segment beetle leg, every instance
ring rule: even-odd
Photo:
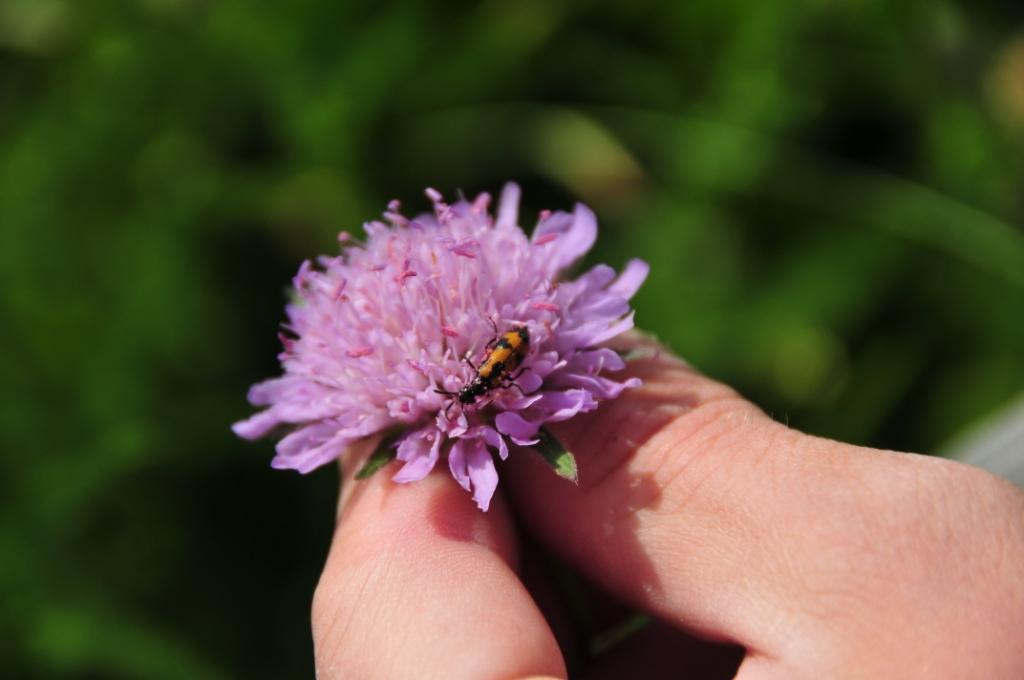
[[[488,320],[492,326],[494,333],[492,339],[484,346],[488,351],[492,349],[497,343],[500,338],[496,323],[494,322],[493,318],[488,318]]]
[[[499,386],[503,389],[507,389],[513,387],[517,389],[523,397],[528,396],[523,390],[515,381],[519,377],[523,374],[526,369],[521,367],[518,371],[513,374],[506,377]]]

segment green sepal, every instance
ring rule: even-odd
[[[355,480],[365,480],[396,458],[397,451],[394,445],[401,433],[401,431],[389,433],[382,438],[374,451],[355,475]]]
[[[578,485],[578,471],[575,458],[565,445],[547,430],[542,428],[538,433],[539,442],[533,447],[545,460],[556,474]]]
[[[656,357],[656,350],[650,347],[640,346],[622,350],[613,350],[627,363],[643,359],[650,359]]]

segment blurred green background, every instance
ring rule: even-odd
[[[276,373],[277,331],[289,278],[303,258],[334,249],[338,229],[356,230],[395,196],[411,210],[426,209],[422,188],[497,192],[508,178],[523,183],[527,228],[538,210],[589,202],[604,225],[592,262],[645,257],[654,271],[637,299],[638,321],[706,372],[732,383],[779,419],[811,432],[873,445],[932,452],[1015,397],[1024,381],[1024,3],[990,1],[632,2],[525,0],[476,3],[192,0],[5,0],[0,3],[0,439],[0,665],[4,677],[133,678],[312,677],[307,608],[331,532],[336,475],[330,468],[305,477],[268,468],[273,444],[237,442],[227,427],[251,411],[243,399],[248,384]]]

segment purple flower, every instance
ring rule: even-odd
[[[279,441],[272,466],[308,472],[339,457],[355,441],[399,427],[404,430],[396,444],[396,458],[404,463],[393,479],[399,483],[423,479],[444,456],[454,477],[485,511],[499,481],[492,452],[505,460],[511,442],[522,447],[537,444],[541,426],[595,409],[601,400],[613,398],[639,380],[617,381],[603,375],[625,367],[620,355],[600,344],[634,326],[629,301],[648,274],[647,264],[632,259],[620,275],[600,264],[572,281],[558,278],[594,245],[597,229],[594,213],[579,203],[572,213],[544,211],[530,239],[517,224],[519,187],[511,183],[504,188],[495,219],[488,213],[489,194],[447,205],[435,190],[426,190],[435,211],[409,220],[392,201],[381,222],[366,223],[366,243],[351,243],[344,232],[338,239],[345,244],[341,255],[304,262],[294,279],[295,299],[288,307],[281,359],[285,374],[252,386],[248,401],[266,409],[232,427],[238,435],[253,440],[284,424],[292,430]],[[437,390],[454,393],[477,377],[467,358],[479,367],[494,336],[521,326],[528,327],[529,345],[513,387],[494,387],[468,405]]]

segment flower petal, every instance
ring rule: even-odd
[[[232,425],[232,429],[235,434],[243,438],[252,440],[257,439],[265,435],[282,422],[273,411],[273,409],[267,409],[252,416],[247,419],[237,422]]]
[[[539,392],[529,393],[525,396],[513,395],[512,399],[502,399],[498,404],[503,411],[522,411],[528,408],[543,397]]]
[[[503,188],[499,201],[497,218],[495,226],[504,229],[517,227],[518,209],[520,198],[520,187],[516,184],[509,181]]]
[[[605,318],[616,319],[627,313],[630,309],[628,301],[624,298],[608,295],[603,291],[598,294],[590,295],[588,299],[582,302],[573,310],[575,314],[587,318]]]
[[[648,276],[650,269],[649,263],[639,259],[631,259],[626,265],[623,271],[615,282],[608,288],[608,292],[612,293],[628,300],[632,298]]]
[[[543,381],[541,377],[531,370],[527,370],[515,381],[523,395],[530,395],[538,390],[541,386]]]
[[[554,422],[566,420],[581,412],[586,412],[597,408],[597,403],[592,394],[587,389],[571,389],[564,391],[557,391],[547,392],[537,406],[549,412],[545,417],[545,422]]]
[[[539,428],[539,424],[525,420],[522,416],[514,412],[507,411],[498,414],[495,419],[495,424],[499,432],[506,434],[514,438],[518,438],[523,440],[532,439],[535,435]]]
[[[460,438],[469,428],[469,424],[465,412],[460,412],[454,421],[450,420],[443,410],[440,410],[435,419],[437,429],[442,432],[446,432],[449,438]]]
[[[600,376],[581,374],[567,374],[559,377],[553,386],[564,387],[576,387],[588,390],[598,399],[614,399],[626,389],[639,386],[641,382],[639,378],[633,377],[621,382]]]
[[[616,275],[615,270],[609,266],[604,264],[598,264],[577,278],[572,284],[578,287],[578,294],[601,292],[616,279]],[[566,287],[567,291],[572,289]]]
[[[506,460],[508,456],[508,449],[507,444],[502,436],[494,429],[489,427],[483,429],[483,435],[487,444],[495,448],[498,452],[499,456],[502,460]]]
[[[467,449],[473,440],[458,438],[452,445],[449,451],[448,457],[449,467],[452,475],[462,488],[468,491],[471,489],[471,482],[467,466]]]
[[[593,246],[597,235],[597,224],[595,214],[583,204],[577,204],[570,220],[566,220],[563,213],[555,213],[539,225],[534,235],[535,241],[550,233],[558,234],[553,242],[541,246],[545,250],[539,251],[547,255],[549,273],[553,274],[565,269],[574,263]]]
[[[563,211],[549,212],[541,218],[531,237],[531,241],[534,245],[541,246],[545,246],[559,239],[572,225],[573,215]]]
[[[291,433],[278,442],[276,449],[277,454],[271,462],[271,466],[277,469],[293,469],[305,474],[337,458],[353,440],[338,431],[336,424],[329,422],[319,422]]]
[[[471,444],[468,448],[467,455],[468,474],[473,486],[473,497],[479,508],[483,511],[487,510],[498,482],[498,475],[491,455],[483,441],[479,439],[470,440]]]
[[[441,443],[443,438],[435,427],[431,425],[408,435],[399,442],[396,458],[405,462],[404,466],[391,478],[398,483],[406,483],[420,480],[427,476],[435,466],[439,456]]]
[[[622,357],[615,351],[607,347],[603,347],[580,352],[571,360],[564,373],[585,373],[594,374],[604,371],[613,372],[622,370],[626,364]]]
[[[270,405],[282,398],[299,383],[305,381],[289,376],[266,380],[251,386],[248,392],[247,399],[249,403],[255,406]]]
[[[537,356],[530,365],[529,370],[529,374],[534,374],[542,378],[553,372],[556,368],[559,361],[559,357],[557,352],[546,352]]]
[[[596,345],[614,337],[634,327],[634,313],[632,312],[626,316],[602,331],[595,334],[589,340],[589,345]]]

